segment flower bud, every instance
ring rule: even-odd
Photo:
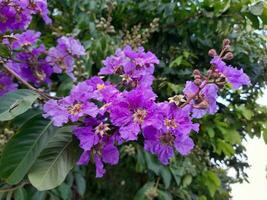
[[[223,47],[228,46],[226,45],[230,45],[230,40],[228,39],[224,39],[223,42]]]
[[[202,80],[200,79],[195,79],[194,81],[195,85],[200,86],[202,84]]]
[[[193,71],[193,75],[201,75],[201,72],[197,69],[196,69]]]
[[[208,53],[209,56],[214,57],[218,55],[215,49],[210,49]]]
[[[226,55],[222,58],[225,60],[231,60],[235,57],[234,56],[232,52],[230,52],[226,53]]]

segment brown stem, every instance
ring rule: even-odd
[[[2,64],[2,65],[6,71],[12,75],[24,85],[29,88],[29,89],[34,91],[36,92],[45,99],[47,100],[50,99],[58,99],[57,97],[53,97],[49,95],[48,95],[34,87],[22,78],[13,70],[8,67],[3,63]]]
[[[30,183],[27,181],[22,181],[22,182],[15,186],[8,188],[0,189],[0,193],[3,193],[13,191],[18,189]]]

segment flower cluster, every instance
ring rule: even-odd
[[[55,126],[61,126],[70,122],[75,122],[73,132],[80,142],[80,146],[84,151],[77,164],[87,164],[90,159],[96,164],[96,177],[102,177],[105,172],[104,164],[116,165],[119,160],[119,153],[118,146],[124,143],[132,141],[136,141],[141,138],[144,143],[144,149],[149,152],[158,156],[159,160],[164,164],[168,164],[177,151],[182,155],[186,155],[190,153],[194,146],[194,142],[190,137],[190,132],[199,132],[199,124],[192,122],[193,118],[199,118],[207,114],[213,114],[217,112],[217,107],[216,100],[220,89],[228,82],[236,89],[243,85],[247,85],[250,83],[247,75],[242,70],[238,70],[225,64],[222,56],[214,56],[211,62],[212,66],[207,75],[202,75],[198,69],[193,72],[195,80],[187,82],[184,91],[184,95],[178,95],[171,98],[169,102],[157,102],[157,96],[153,91],[151,87],[153,79],[154,65],[160,62],[152,52],[145,52],[143,48],[139,48],[135,50],[128,46],[122,49],[118,49],[114,55],[107,58],[103,62],[104,66],[100,71],[99,75],[107,75],[112,74],[122,78],[120,83],[114,84],[104,80],[97,75],[76,85],[71,91],[69,96],[59,100],[49,100],[44,106],[44,117],[51,117]],[[224,49],[223,55],[230,52]]]
[[[73,72],[73,67],[76,59],[85,54],[85,50],[79,41],[71,37],[62,37],[57,40],[57,46],[47,50],[40,38],[42,33],[27,29],[32,19],[32,15],[39,14],[48,25],[53,21],[48,17],[47,0],[0,0],[0,34],[2,33],[1,39],[2,44],[5,45],[9,55],[0,56],[0,60],[4,65],[6,67],[18,76],[25,81],[37,87],[48,85],[49,86],[51,82],[51,77],[55,72],[56,74],[67,73],[70,77],[74,79]],[[8,75],[7,73],[0,71],[1,77],[0,97],[9,91],[13,91],[17,86],[16,84],[12,84],[12,77],[3,77]]]
[[[65,72],[74,79],[72,72],[73,71],[74,59],[80,56],[85,54],[85,50],[83,46],[76,40],[72,37],[66,37],[64,36],[58,39],[58,43],[56,47],[50,48],[48,52],[44,44],[40,44],[40,39],[41,33],[30,30],[25,31],[25,32],[8,36],[5,36],[2,42],[12,51],[12,56],[6,61],[6,65],[15,72],[21,77],[28,82],[33,83],[36,87],[44,84],[48,84],[51,82],[50,78],[53,73],[61,73]]]
[[[1,0],[0,3],[0,33],[6,33],[7,31],[24,30],[28,27],[32,19],[32,15],[36,14],[40,14],[46,23],[49,24],[53,21],[48,17],[47,0]]]
[[[122,49],[118,49],[115,54],[115,55],[108,57],[103,61],[104,67],[100,70],[99,75],[104,75],[117,74],[121,76],[123,81],[124,85],[134,87],[142,86],[143,87],[150,87],[152,84],[154,77],[153,78],[154,66],[155,64],[159,64],[158,58],[151,52],[144,52],[144,48],[140,47],[135,51],[129,46],[127,46]]]
[[[154,78],[155,65],[159,63],[159,59],[150,51],[146,52],[142,47],[134,49],[129,46],[117,50],[115,54],[103,60],[103,66],[98,75],[79,83],[73,88],[68,96],[57,100],[51,99],[45,102],[43,109],[45,118],[51,118],[54,125],[59,127],[68,124],[72,124],[74,134],[78,139],[83,152],[78,161],[81,165],[87,164],[90,160],[96,164],[96,177],[102,177],[105,172],[105,164],[116,165],[119,161],[119,146],[125,143],[139,140],[143,142],[145,150],[156,155],[163,164],[168,164],[177,151],[182,155],[188,155],[194,147],[194,143],[190,136],[190,132],[199,132],[199,124],[193,122],[193,118],[200,118],[207,114],[213,114],[217,112],[217,99],[219,91],[228,83],[235,89],[251,84],[249,78],[243,71],[226,64],[224,60],[231,60],[233,55],[230,49],[230,40],[224,40],[222,52],[218,55],[215,50],[210,50],[209,55],[213,57],[211,61],[211,69],[204,75],[198,70],[193,71],[194,81],[187,81],[182,95],[177,95],[164,102],[157,102],[157,95],[153,92],[152,85]],[[0,0],[0,31],[3,35],[2,44],[8,49],[8,55],[0,56],[0,61],[7,72],[0,71],[0,96],[16,89],[18,85],[14,83],[12,75],[24,83],[31,84],[38,87],[51,82],[51,75],[65,73],[74,80],[73,69],[75,60],[86,53],[81,43],[72,37],[62,37],[57,40],[57,45],[47,50],[40,38],[41,33],[30,30],[26,30],[30,23],[33,14],[40,14],[48,25],[52,20],[48,17],[47,0]],[[103,75],[113,75],[110,80],[117,75],[116,84],[111,81],[107,81]],[[14,31],[25,31],[18,33],[7,33]],[[43,94],[47,99],[51,96]],[[31,89],[37,89],[30,85]]]
[[[52,47],[48,52],[48,56],[47,56],[46,60],[51,66],[52,64],[55,73],[59,73],[66,72],[71,78],[75,79],[72,72],[73,72],[74,58],[76,58],[80,56],[85,55],[85,51],[84,47],[80,44],[80,42],[76,40],[72,37],[68,37],[62,36],[64,37],[59,38],[57,42],[58,43],[56,47]]]

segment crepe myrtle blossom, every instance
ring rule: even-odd
[[[9,37],[5,38],[4,38],[2,42],[7,45],[13,50],[17,50],[23,47],[27,47],[28,48],[34,46],[39,39],[41,34],[40,32],[36,32],[32,30],[28,30],[20,34],[18,34],[10,35]]]
[[[72,37],[67,37],[63,36],[57,40],[57,46],[49,49],[48,54],[46,58],[46,61],[52,66],[55,73],[59,73],[66,72],[72,79],[76,79],[75,78],[73,74],[73,70],[75,59],[83,55],[85,55],[85,50],[83,46],[82,46],[80,42]]]
[[[144,146],[145,150],[153,154],[157,155],[162,164],[167,165],[169,162],[170,158],[174,157],[175,153],[175,150],[179,152],[182,155],[186,155],[190,153],[194,146],[194,144],[192,140],[188,135],[184,134],[181,132],[172,131],[171,129],[167,131],[164,131],[164,129],[158,128],[154,126],[148,126],[143,129],[144,140]]]
[[[113,101],[111,106],[109,107],[110,117],[113,124],[119,127],[119,131],[121,138],[127,141],[137,140],[137,137],[143,127],[154,124],[160,125],[160,116],[158,112],[158,108],[155,103],[156,96],[151,89],[138,88],[128,92],[124,92],[120,95]]]
[[[104,103],[108,103],[112,101],[119,93],[119,91],[116,87],[116,86],[111,83],[107,81],[103,81],[100,77],[96,76],[93,76],[93,77],[85,81],[87,85],[93,88],[93,93],[94,99],[101,101]]]
[[[195,118],[200,118],[204,116],[206,114],[215,114],[217,111],[217,107],[216,100],[218,96],[218,94],[217,94],[219,90],[218,86],[216,84],[203,82],[201,86],[197,86],[194,82],[190,81],[187,81],[185,87],[183,91],[188,100],[188,98],[190,98],[199,92],[198,96],[194,97],[190,103],[183,109],[186,110],[190,110],[191,113],[192,111],[192,117]]]
[[[25,30],[29,25],[32,19],[32,15],[36,14],[40,14],[45,22],[47,24],[51,24],[51,20],[48,16],[47,0],[11,0],[7,1],[5,0],[1,0],[0,3],[0,31],[1,33],[5,33],[6,31]]]
[[[0,96],[2,96],[9,92],[15,91],[16,90],[18,86],[17,84],[13,82],[12,78],[5,73],[0,71]]]
[[[238,69],[230,65],[226,65],[226,64],[219,56],[215,56],[211,61],[211,64],[213,64],[218,72],[223,74],[226,78],[227,82],[229,82],[232,86],[234,90],[240,89],[239,88],[243,85],[248,85],[250,84],[250,80],[248,76],[243,72],[243,69]]]
[[[105,171],[104,167],[104,163],[108,164],[113,165],[117,164],[119,160],[119,152],[116,146],[114,145],[115,141],[115,136],[108,136],[107,132],[110,131],[109,125],[98,120],[93,118],[91,118],[85,127],[75,127],[74,132],[75,136],[80,140],[80,146],[84,151],[80,157],[79,161],[77,163],[80,165],[86,165],[89,161],[91,156],[93,158],[96,166],[96,177],[101,177],[104,175]]]
[[[139,86],[146,87],[150,87],[152,84],[154,77],[153,78],[154,66],[155,64],[159,64],[159,60],[151,51],[145,52],[143,47],[138,48],[137,50],[133,50],[130,46],[125,46],[122,50],[118,49],[114,55],[109,57],[103,61],[104,67],[100,71],[100,75],[114,74],[118,74],[122,77],[124,84],[132,86],[132,88]]]
[[[41,46],[35,48],[29,49],[26,51],[19,52],[14,55],[15,59],[11,59],[7,61],[7,66],[13,70],[25,80],[37,86],[39,86],[45,83],[50,84],[51,80],[49,79],[53,72],[52,68],[41,56],[46,54],[46,50],[44,45],[39,45]]]
[[[44,107],[43,108],[44,114],[42,115],[46,118],[50,117],[52,120],[54,125],[57,126],[61,126],[66,123],[71,122],[69,121],[74,122],[78,121],[81,117],[88,116],[88,115],[94,117],[98,114],[98,108],[94,103],[87,101],[80,101],[72,96],[68,96],[60,100],[54,100],[52,99],[45,103]]]

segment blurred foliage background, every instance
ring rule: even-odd
[[[104,58],[114,53],[115,49],[127,44],[137,47],[141,45],[155,53],[161,61],[156,70],[156,79],[153,86],[161,101],[181,92],[186,80],[192,79],[192,70],[196,68],[204,71],[208,69],[210,60],[207,54],[208,50],[212,48],[220,49],[222,40],[227,37],[232,41],[235,57],[232,64],[238,67],[242,67],[252,80],[252,86],[241,91],[233,92],[229,89],[222,93],[219,102],[219,113],[214,116],[208,116],[200,120],[201,130],[199,134],[193,136],[196,146],[193,152],[187,157],[176,156],[169,166],[162,166],[154,156],[144,152],[140,144],[125,144],[121,149],[121,160],[118,166],[108,168],[104,178],[96,179],[93,165],[82,167],[76,167],[68,176],[64,183],[57,188],[49,191],[39,192],[29,185],[8,193],[0,193],[0,198],[19,199],[55,199],[123,200],[127,199],[142,200],[151,200],[155,199],[164,200],[206,200],[210,199],[221,200],[230,199],[231,184],[238,182],[247,181],[246,169],[249,165],[246,160],[246,150],[241,141],[251,137],[261,137],[267,142],[267,109],[258,105],[256,101],[266,84],[267,78],[267,3],[263,1],[245,0],[76,0],[48,0],[53,26],[45,26],[38,17],[30,26],[42,32],[42,38],[47,46],[55,44],[56,38],[62,35],[72,35],[78,38],[87,49],[87,55],[76,63],[75,73],[80,81],[98,73]],[[74,83],[66,77],[53,77],[57,80],[52,89],[59,95],[66,95]],[[9,130],[10,124],[1,125],[0,142],[1,149],[12,134],[12,130]],[[235,176],[229,176],[229,171],[234,172]]]

